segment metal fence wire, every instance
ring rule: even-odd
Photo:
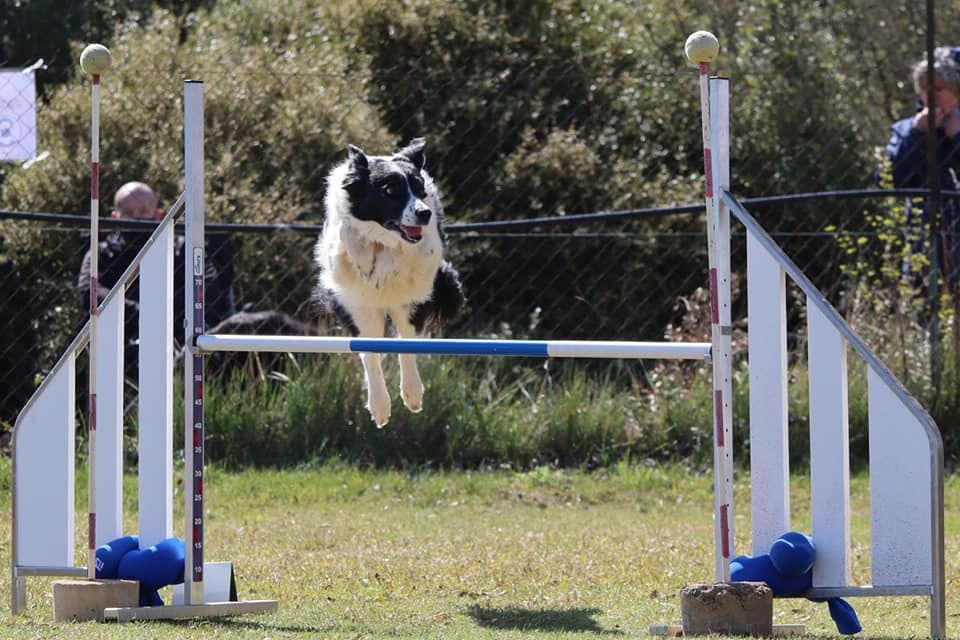
[[[448,225],[448,258],[460,271],[468,301],[458,319],[443,332],[445,336],[647,340],[709,340],[706,239],[701,205],[653,211],[649,210],[535,221]],[[38,268],[24,269],[8,246],[0,246],[0,287],[7,293],[0,328],[9,339],[0,347],[0,417],[10,423],[41,378],[86,319],[79,270],[89,240],[81,217],[44,216],[3,212],[6,237],[44,246],[48,258]],[[314,226],[212,225],[208,230],[207,329],[227,333],[344,333],[334,322],[319,315],[311,293],[317,279],[312,250],[320,228]],[[870,271],[882,270],[884,259],[898,264],[899,257],[883,257],[892,241],[871,224],[866,212],[900,208],[901,197],[872,191],[855,199],[837,194],[809,202],[754,201],[751,207],[777,240],[839,308],[856,321],[870,322],[876,303],[871,301],[869,313],[856,314],[851,301]],[[124,242],[129,260],[149,235],[143,224],[127,223],[116,229],[106,220],[101,244]],[[795,228],[805,209],[812,207],[845,225],[810,231]],[[127,344],[135,360],[137,289],[128,289]],[[746,311],[740,291],[741,277],[734,277],[735,319],[744,328]],[[734,273],[744,273],[743,234],[734,232]],[[123,269],[107,267],[100,275],[107,286]],[[923,323],[923,304],[908,308],[914,323]],[[182,300],[182,264],[175,276],[175,299]],[[795,300],[791,307],[794,321],[802,317],[802,306]],[[176,327],[182,326],[182,302],[178,305]],[[878,344],[886,343],[882,332],[874,336]]]

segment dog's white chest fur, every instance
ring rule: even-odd
[[[442,243],[436,232],[429,228],[419,243],[413,244],[397,241],[394,234],[384,234],[375,223],[344,219],[330,221],[317,248],[317,259],[323,263],[322,278],[324,285],[335,292],[348,309],[354,305],[375,308],[388,308],[416,304],[428,299],[432,291],[433,282],[443,253]]]

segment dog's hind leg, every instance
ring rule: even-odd
[[[381,366],[381,354],[375,353],[361,353],[360,358],[364,369],[365,383],[368,395],[367,407],[375,424],[380,428],[386,425],[390,417],[391,411],[391,402]],[[378,338],[384,337],[384,322],[385,318],[382,312],[371,310],[351,313],[360,336]]]
[[[415,354],[399,354],[400,368],[400,378],[401,396],[404,403],[411,412],[417,413],[422,410],[423,386],[417,367]],[[412,338],[416,337],[416,331],[409,319],[409,309],[401,309],[397,314],[391,314],[399,338]]]

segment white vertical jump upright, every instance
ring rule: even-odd
[[[146,548],[173,536],[173,430],[167,426],[173,424],[173,375],[158,375],[157,372],[174,372],[173,342],[166,337],[174,335],[174,264],[173,260],[174,230],[172,223],[166,223],[155,237],[154,249],[144,254],[139,277],[140,291],[146,291],[151,295],[141,295],[139,303],[139,327],[141,334],[156,338],[139,340],[138,349],[139,363],[152,363],[152,369],[145,366],[138,367],[138,451],[151,453],[138,457],[138,528],[141,548]]]
[[[204,332],[204,143],[203,114],[204,87],[202,82],[187,81],[185,85],[184,108],[185,187],[186,191],[185,205],[184,286],[185,303],[184,342],[184,530],[185,546],[184,601],[186,605],[204,602],[203,543],[204,526],[203,515],[204,430],[204,355],[197,351],[195,339]]]

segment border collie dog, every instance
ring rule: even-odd
[[[356,146],[348,146],[348,158],[329,173],[323,229],[315,248],[315,258],[320,271],[317,293],[322,309],[339,317],[356,336],[383,337],[390,322],[400,338],[411,338],[443,325],[453,318],[465,300],[457,271],[442,259],[446,241],[443,225],[443,212],[436,186],[425,170],[424,139],[417,138],[390,156],[368,156]],[[382,371],[380,354],[364,353],[359,355],[364,369],[368,411],[378,428],[389,422],[391,402]],[[400,394],[405,405],[414,413],[422,410],[423,387],[413,354],[400,354]]]

